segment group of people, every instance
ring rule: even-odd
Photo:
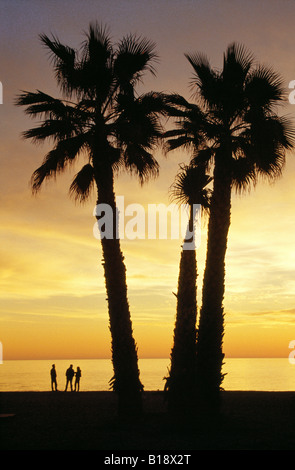
[[[79,391],[80,389],[80,385],[81,371],[80,367],[77,367],[77,371],[75,372],[73,368],[73,367],[72,363],[69,368],[66,371],[66,382],[65,391],[67,391],[69,384],[70,386],[70,390],[73,391]],[[50,372],[51,380],[51,385],[52,391],[57,391],[57,374],[55,366],[55,364],[53,364]],[[75,378],[74,389],[73,386],[73,380],[74,376]]]

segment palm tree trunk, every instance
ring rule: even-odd
[[[140,381],[139,375],[137,349],[133,336],[132,325],[127,295],[126,272],[123,255],[121,251],[117,228],[117,213],[113,183],[113,172],[111,168],[108,168],[96,175],[96,179],[98,190],[98,204],[107,204],[112,210],[112,220],[108,221],[112,224],[112,237],[108,238],[102,236],[101,240],[103,257],[103,262],[109,314],[110,327],[112,342],[112,357],[114,376],[111,382],[114,390],[118,396],[118,411],[120,416],[133,416],[141,414],[142,410],[142,393],[143,387]]]
[[[196,325],[197,311],[196,290],[197,268],[195,249],[187,249],[183,246],[180,262],[178,283],[176,319],[174,333],[174,342],[171,354],[171,366],[166,386],[168,402],[168,410],[172,413],[184,416],[190,416],[195,402],[195,393],[196,341]],[[189,224],[189,232],[193,234],[193,209],[191,209]],[[184,244],[189,241],[185,239]]]
[[[220,388],[223,378],[222,370],[223,356],[222,347],[224,331],[224,317],[223,302],[225,286],[225,258],[230,221],[231,203],[231,178],[226,167],[224,160],[216,158],[214,174],[214,185],[211,203],[207,245],[207,254],[203,285],[202,304],[198,329],[197,352],[197,382],[199,406],[203,409],[204,413],[217,413],[220,405]]]

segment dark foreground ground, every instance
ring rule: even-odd
[[[198,450],[295,450],[295,392],[223,392],[222,420],[218,423],[205,426],[189,426],[168,417],[165,411],[162,392],[144,392],[144,418],[139,422],[127,423],[116,419],[116,396],[110,392],[0,392],[0,450],[98,450],[118,452],[128,450],[175,451],[180,452]]]

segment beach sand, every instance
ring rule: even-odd
[[[111,392],[71,392],[0,392],[0,450],[83,450],[120,451],[130,450],[159,451],[236,450],[295,450],[295,392],[248,392],[230,391],[222,392],[222,417],[219,423],[206,426],[189,426],[176,420],[171,420],[167,415],[163,401],[163,392],[144,392],[144,416],[140,422],[123,422],[117,418],[116,395]]]

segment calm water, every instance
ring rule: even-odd
[[[63,391],[65,384],[65,371],[69,365],[73,364],[75,371],[78,365],[82,371],[80,386],[80,391],[100,391],[109,390],[108,382],[112,375],[112,365],[110,360],[101,359],[83,360],[40,360],[4,361],[0,366],[0,391],[50,391],[50,377],[49,373],[52,363],[56,364],[58,388]],[[226,360],[223,372],[227,373],[223,383],[224,390],[286,391],[295,391],[295,365],[290,364],[288,359],[244,359],[232,358]],[[144,390],[162,390],[164,385],[163,377],[167,374],[167,370],[169,366],[169,359],[140,359],[139,364]]]

